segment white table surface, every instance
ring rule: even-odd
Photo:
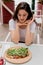
[[[15,46],[19,46],[28,47],[31,52],[32,52],[32,56],[31,60],[23,64],[12,64],[6,61],[6,65],[43,65],[43,45],[39,45],[33,44],[29,46],[27,46],[23,43],[15,44],[12,42],[7,42],[9,43],[5,42],[0,42],[0,45],[2,45],[2,49],[0,49],[0,57],[2,55],[3,56],[6,49],[8,49],[10,47]]]

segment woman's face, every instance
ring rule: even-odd
[[[25,10],[21,9],[20,11],[19,9],[18,16],[17,14],[19,22],[24,23],[26,20],[28,16],[28,14]]]

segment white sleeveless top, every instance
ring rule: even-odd
[[[10,19],[9,24],[9,30],[15,30],[16,28],[16,21],[15,21],[12,19]],[[21,27],[19,31],[20,33],[20,41],[24,41],[23,42],[25,41],[25,37],[26,29],[21,29]],[[35,33],[36,24],[33,22],[30,27],[30,31],[33,33]]]

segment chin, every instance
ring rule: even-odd
[[[24,21],[20,21],[20,23],[24,23]]]
[[[19,23],[23,23],[25,22],[21,22]]]

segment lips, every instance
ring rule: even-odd
[[[24,21],[24,19],[19,20],[22,21]]]
[[[23,20],[25,19],[20,19]]]
[[[21,19],[20,22],[23,23],[24,23],[24,19]]]

